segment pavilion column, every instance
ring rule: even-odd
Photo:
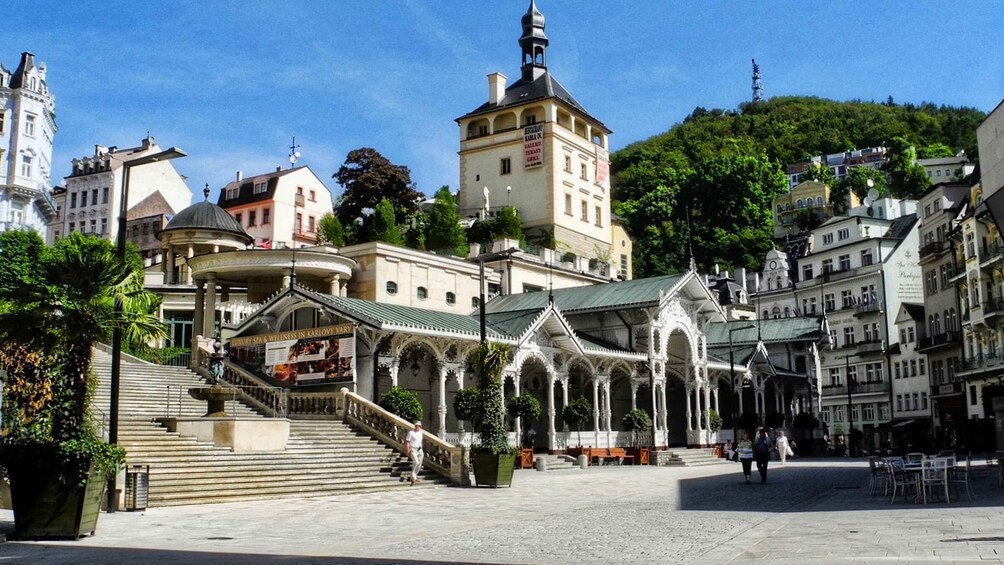
[[[664,382],[660,385],[661,393],[659,396],[659,401],[661,405],[659,412],[659,419],[663,436],[663,437],[668,445],[668,409],[667,411],[668,401],[667,396],[668,392]],[[654,445],[661,445],[657,443]]]
[[[650,391],[652,402],[651,404],[653,412],[652,417],[654,425],[653,426],[653,431],[658,430],[660,421],[659,416],[661,411],[658,390],[660,386],[655,379],[654,374],[650,380]]]
[[[703,388],[704,396],[704,409],[703,413],[704,421],[704,429],[710,433],[711,427],[710,422],[711,400],[711,391],[709,386],[705,385]]]
[[[216,277],[215,273],[208,273],[206,279],[205,303],[204,318],[204,331],[203,335],[206,337],[215,337],[215,331],[216,294]]]
[[[190,259],[194,257],[194,246],[190,243],[187,247],[186,253],[185,272],[185,284],[191,285],[193,281],[193,275],[191,271],[190,264]]]
[[[549,451],[555,450],[557,445],[555,423],[556,410],[554,388],[558,381],[553,378],[549,378],[548,381],[549,382],[547,398],[548,430],[548,445]]]
[[[604,392],[606,428],[607,433],[612,431],[612,409],[610,392],[611,394],[611,384],[609,378],[603,383]]]
[[[391,381],[391,387],[398,387],[398,380],[400,365],[400,358],[396,356],[391,362],[388,370]]]
[[[562,394],[563,408],[568,405],[568,400],[569,380],[566,376],[566,378],[562,379]],[[568,432],[568,425],[562,419],[563,432]]]
[[[167,270],[165,280],[169,284],[179,284],[181,281],[175,278],[174,272],[176,268],[176,260],[174,246],[169,244],[164,258],[164,262],[167,266]]]
[[[340,275],[334,275],[328,279],[329,287],[329,294],[333,296],[340,296]]]
[[[599,392],[599,382],[595,377],[592,379],[593,387],[593,414],[594,442],[593,446],[598,446],[598,436],[600,427]]]
[[[170,273],[169,266],[167,259],[167,254],[163,250],[162,246],[162,256],[161,265],[163,277],[164,284],[171,284],[169,276]],[[167,247],[169,252],[170,247],[169,244]]]
[[[193,335],[191,347],[192,352],[191,359],[191,366],[194,367],[198,366],[199,361],[198,357],[199,337],[201,333],[203,321],[204,292],[201,280],[195,280],[196,288],[195,301],[193,313]]]
[[[514,431],[516,439],[516,445],[522,447],[522,425],[521,418],[514,418]],[[521,393],[519,375],[514,372],[511,376],[514,386],[514,396],[518,397]]]
[[[446,393],[446,386],[448,374],[448,370],[444,364],[439,367],[439,398],[438,411],[439,421],[438,434],[440,438],[444,438],[446,433],[447,406]]]
[[[632,393],[631,400],[631,409],[633,410],[637,409],[637,399],[638,387],[633,381],[631,384]]]
[[[692,389],[689,385],[686,388],[686,410],[687,430],[689,431],[693,430],[693,418],[692,405]]]

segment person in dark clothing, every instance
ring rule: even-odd
[[[757,467],[758,472],[760,476],[762,485],[767,483],[767,471],[771,448],[771,442],[767,435],[766,430],[760,429],[753,447],[753,452]]]

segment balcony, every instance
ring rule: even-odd
[[[937,241],[932,241],[921,247],[919,254],[919,258],[922,262],[927,257],[938,255],[950,249],[950,245],[947,241],[935,240]]]
[[[932,336],[921,338],[918,344],[918,352],[924,352],[932,351],[946,347],[957,346],[961,343],[961,337],[958,331],[949,331]]]
[[[875,301],[857,304],[854,308],[854,316],[860,316],[873,313],[882,313],[881,303]]]
[[[980,266],[985,267],[997,262],[1004,256],[1004,246],[995,244],[981,248],[980,261]]]
[[[1004,300],[997,298],[991,298],[984,302],[982,307],[984,318],[991,318],[989,317],[1004,315]]]
[[[972,358],[968,358],[962,361],[960,371],[963,372],[987,370],[1000,367],[1004,367],[1004,356],[996,353],[990,354],[981,354]]]
[[[305,204],[305,198],[303,194],[296,194],[294,198],[294,200],[295,206],[299,207],[303,207]]]
[[[870,382],[860,382],[856,385],[852,387],[851,395],[862,394],[870,394],[888,392],[890,384],[886,381],[872,381]],[[824,397],[842,396],[846,398],[847,392],[847,388],[843,384],[831,385],[822,386],[822,393]]]
[[[884,349],[883,340],[879,339],[877,340],[873,340],[861,341],[856,343],[857,350],[861,353],[881,353]]]

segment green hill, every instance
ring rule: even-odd
[[[812,97],[780,97],[742,105],[736,110],[696,108],[685,120],[664,133],[631,145],[611,154],[612,185],[616,212],[623,217],[635,242],[635,276],[651,276],[687,268],[691,247],[699,268],[757,266],[771,245],[772,219],[769,209],[772,198],[787,188],[783,167],[810,156],[859,148],[913,144],[921,157],[951,155],[963,149],[974,160],[976,156],[975,130],[986,114],[976,109],[948,107],[925,103],[919,105],[854,101],[840,102]]]

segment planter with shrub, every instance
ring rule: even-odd
[[[511,486],[517,451],[508,445],[508,432],[505,419],[505,408],[503,402],[502,372],[509,361],[508,347],[503,344],[484,342],[473,353],[474,367],[479,380],[479,400],[476,411],[479,416],[477,423],[479,443],[471,448],[471,461],[477,486]]]

